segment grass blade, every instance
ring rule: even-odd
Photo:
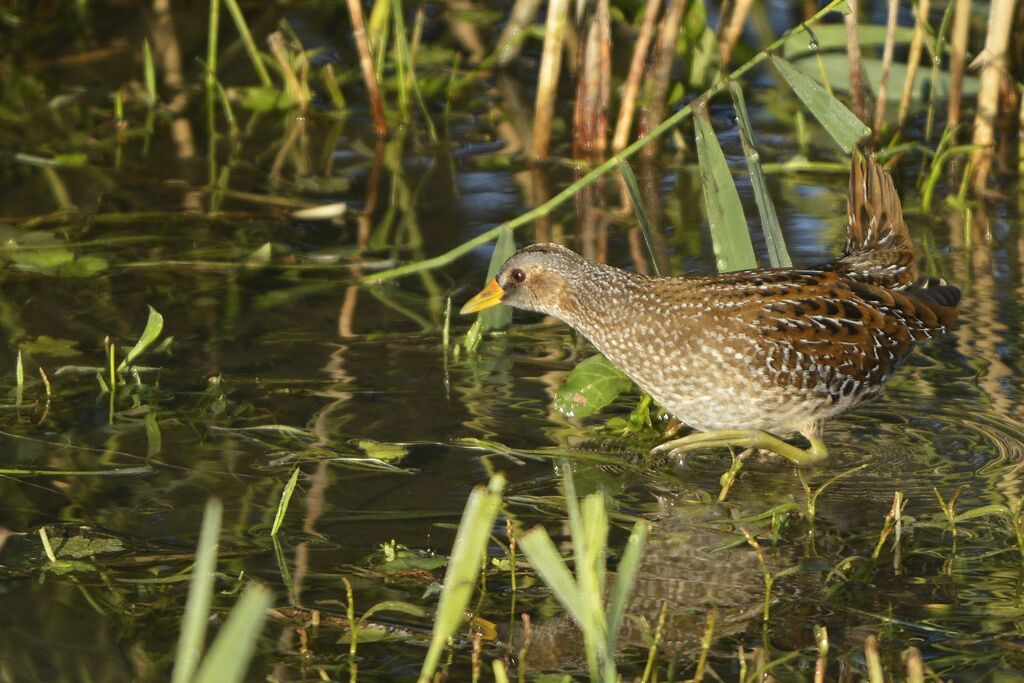
[[[300,470],[297,466],[292,474],[283,491],[271,530],[271,536],[276,536],[284,520],[289,504],[296,485]]]
[[[609,596],[607,619],[607,648],[608,652],[614,652],[630,592],[635,584],[636,576],[640,566],[643,552],[650,529],[650,523],[643,519],[635,523],[628,539],[618,566],[617,575]]]
[[[754,145],[754,137],[741,87],[732,81],[730,88],[737,117],[740,138],[744,152],[768,248],[771,266],[776,268],[791,267],[792,263],[787,250],[775,208],[768,191],[758,152]]]
[[[258,637],[264,623],[267,609],[273,604],[273,598],[270,590],[260,584],[250,584],[245,588],[240,599],[232,610],[203,661],[193,683],[236,683],[243,680],[248,669]]]
[[[656,276],[661,276],[659,265],[655,255],[652,237],[652,229],[649,218],[645,210],[642,196],[637,179],[628,161],[624,159],[619,162],[618,166],[627,187],[633,207],[637,217],[639,227],[649,253],[653,270]]]
[[[473,593],[476,577],[481,565],[481,558],[486,549],[500,505],[505,478],[497,473],[491,479],[487,487],[478,486],[471,493],[460,522],[449,560],[435,618],[431,642],[418,679],[422,683],[431,680],[439,662],[444,647],[463,619],[465,610]]]
[[[538,573],[545,584],[570,616],[579,624],[585,623],[585,609],[583,598],[573,577],[564,560],[545,529],[539,525],[519,536],[519,543],[531,567]]]
[[[871,133],[871,130],[837,99],[809,76],[800,71],[787,61],[775,56],[769,56],[770,61],[801,100],[807,109],[813,114],[844,152],[849,153],[860,139]]]
[[[217,556],[217,548],[221,529],[222,505],[218,499],[211,499],[206,505],[189,592],[176,652],[172,683],[187,683],[192,680],[199,663],[204,644],[212,597]]]
[[[756,268],[756,262],[742,206],[724,155],[711,126],[706,107],[702,107],[694,117],[698,157],[713,245],[719,272],[726,272]]]

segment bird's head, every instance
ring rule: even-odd
[[[564,319],[569,307],[573,305],[572,286],[586,269],[588,262],[568,248],[551,243],[529,245],[518,251],[505,262],[494,279],[485,288],[462,307],[460,314],[476,313],[501,303],[516,308],[548,314]]]

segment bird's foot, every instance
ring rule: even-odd
[[[802,449],[786,442],[768,432],[756,430],[718,430],[691,434],[681,438],[668,441],[652,449],[652,456],[673,452],[681,454],[700,449],[731,446],[748,449],[759,449],[768,450],[784,457],[799,466],[815,465],[828,457],[827,447],[818,436],[809,436],[810,448]]]

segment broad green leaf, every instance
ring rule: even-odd
[[[768,247],[771,265],[776,268],[792,266],[773,202],[768,191],[764,173],[760,163],[759,154],[754,144],[753,132],[745,104],[742,88],[734,81],[730,81],[730,88],[736,113],[741,141],[762,223],[762,227]]]
[[[752,269],[757,265],[740,199],[724,155],[710,123],[706,107],[702,107],[695,113],[694,120],[698,157],[710,229],[718,270],[724,272]]]
[[[462,516],[450,556],[436,612],[431,640],[418,680],[423,683],[431,680],[439,662],[443,649],[462,621],[475,587],[475,583],[500,505],[505,479],[500,473],[492,476],[487,487],[478,486],[471,493]]]
[[[151,306],[149,306],[149,314],[146,325],[142,334],[137,342],[128,352],[125,358],[118,367],[118,371],[123,371],[141,354],[158,339],[163,329],[163,316]]]
[[[488,283],[497,276],[501,267],[515,252],[515,242],[511,228],[505,227],[499,233],[489,266],[485,283]],[[507,328],[511,321],[512,309],[504,305],[500,304],[479,313],[480,325],[480,331],[483,335],[488,332]]]
[[[573,369],[564,383],[558,388],[554,401],[555,408],[569,417],[585,417],[591,415],[610,403],[619,395],[632,387],[632,382],[603,355],[595,355],[583,361]]]
[[[89,538],[85,536],[73,536],[57,548],[57,556],[63,558],[79,559],[91,557],[106,553],[119,552],[124,550],[124,545],[120,538]]]
[[[837,143],[846,153],[850,153],[860,139],[869,134],[871,130],[837,99],[812,78],[781,58],[770,56],[771,62],[807,108],[817,119]]]

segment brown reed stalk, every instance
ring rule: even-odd
[[[889,79],[893,58],[898,5],[897,0],[888,0],[888,7],[886,35],[883,51],[880,82],[877,97],[874,115],[874,133],[877,140],[881,133],[884,123]]]
[[[611,67],[610,44],[610,18],[608,0],[597,0],[592,13],[586,18],[585,37],[580,43],[582,68],[577,71],[577,86],[573,120],[574,126],[573,146],[575,158],[592,157],[603,157],[607,148],[608,114],[610,95]]]
[[[970,0],[955,0],[955,5],[951,41],[950,70],[951,81],[947,120],[947,127],[951,128],[957,126],[961,122],[963,80],[966,64],[966,55],[969,29],[970,7]]]
[[[659,12],[661,0],[647,0],[643,22],[635,44],[628,74],[622,88],[619,113],[612,141],[612,150],[616,154],[627,145],[636,107],[637,96],[654,33],[654,28]]]
[[[985,187],[991,166],[994,152],[994,123],[999,111],[999,101],[1003,80],[1006,76],[1007,52],[1013,19],[1015,0],[993,0],[991,5],[985,45],[984,49],[975,61],[981,65],[980,84],[972,143],[978,146],[972,153],[971,160],[972,186],[976,192],[981,192]]]
[[[387,133],[387,126],[384,116],[383,105],[378,85],[372,56],[366,34],[364,16],[360,0],[346,0],[353,29],[353,34],[360,60],[360,65],[370,103],[376,131],[378,137],[385,137]]]
[[[847,36],[847,50],[850,79],[852,106],[853,113],[862,121],[867,122],[868,103],[865,91],[864,76],[858,30],[858,0],[848,0],[849,11],[844,17]]]
[[[920,61],[925,32],[924,28],[927,22],[930,0],[919,0],[914,12],[915,27],[907,62],[907,73],[902,92],[897,117],[897,127],[902,129],[908,112],[917,70]]]
[[[653,51],[653,57],[648,67],[646,79],[649,86],[646,99],[640,111],[638,127],[642,136],[660,124],[664,117],[671,70],[676,52],[676,46],[687,4],[687,0],[670,0],[661,22],[657,42]],[[658,141],[643,148],[641,155],[652,159],[657,153]]]
[[[531,158],[539,161],[547,158],[550,144],[551,130],[564,44],[568,21],[570,0],[551,0],[548,4],[544,43],[538,81],[531,149],[530,154]]]
[[[718,31],[718,39],[721,56],[721,65],[724,70],[730,62],[732,52],[742,33],[743,28],[752,5],[752,0],[736,0],[728,17],[727,21],[723,18]]]

